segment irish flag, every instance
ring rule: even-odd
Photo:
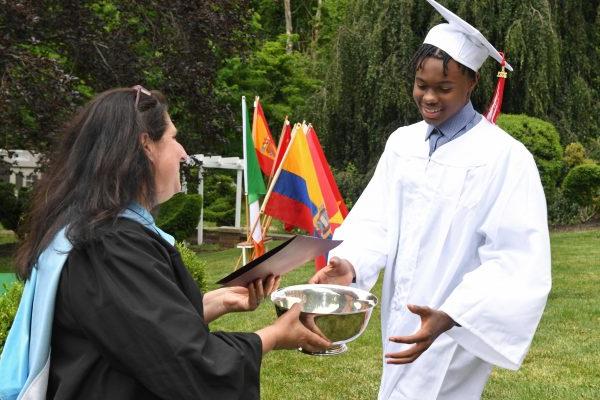
[[[244,174],[245,192],[248,205],[248,227],[250,236],[249,240],[252,240],[254,246],[253,259],[265,253],[264,243],[262,235],[262,228],[260,222],[260,210],[259,197],[266,192],[264,183],[254,147],[255,147],[252,138],[252,133],[249,124],[249,116],[245,97],[242,97],[243,140],[243,152],[245,165]]]

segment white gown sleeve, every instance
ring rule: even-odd
[[[334,233],[334,239],[343,240],[343,243],[329,253],[330,258],[334,256],[348,260],[354,267],[356,275],[356,286],[369,291],[373,287],[377,280],[379,272],[385,265],[387,260],[387,229],[386,218],[388,214],[390,192],[388,175],[390,172],[391,156],[388,148],[390,143],[389,139],[386,148],[379,161],[374,174],[369,183],[347,216],[343,223]]]
[[[453,328],[446,333],[468,351],[487,362],[509,369],[518,369],[526,355],[543,312],[551,285],[551,269],[550,248],[545,199],[537,168],[531,155],[523,149],[517,147],[505,163],[497,169],[484,201],[488,204],[481,208],[487,212],[479,231],[486,240],[478,249],[481,265],[466,275],[440,308],[462,326]]]

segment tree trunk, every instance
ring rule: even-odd
[[[317,7],[314,19],[313,31],[312,38],[312,51],[311,51],[313,59],[316,58],[316,53],[320,30],[321,26],[322,4],[322,0],[318,0]]]
[[[286,50],[287,54],[292,52],[292,41],[291,37],[292,33],[292,23],[291,4],[291,0],[284,0],[285,13],[286,33],[287,37]]]

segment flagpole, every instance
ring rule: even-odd
[[[245,202],[246,216],[247,242],[250,238],[249,227],[249,217],[248,194],[248,165],[247,142],[247,111],[246,100],[245,96],[242,96],[242,123],[243,145],[244,167],[243,173],[244,181],[244,190]],[[239,265],[242,258],[241,254],[236,264],[236,270]],[[242,248],[242,252],[246,252],[245,248]]]
[[[268,215],[265,214],[265,218],[266,217],[261,224],[262,224],[263,229],[262,234],[263,237],[266,237],[267,230],[269,229],[272,219],[272,216]]]
[[[259,213],[259,217],[254,223],[252,227],[250,232],[250,236],[252,235],[257,226],[260,219],[260,214],[264,214],[265,209],[269,199],[271,195],[275,185],[281,173],[282,168],[283,164],[287,157],[294,141],[300,125],[299,123],[294,126],[291,135],[290,142],[285,152],[281,162],[278,168],[271,184],[266,194],[262,205]]]
[[[275,157],[275,160],[277,160],[281,151],[282,141],[283,143],[283,137],[287,127],[290,123],[289,124],[288,116],[286,115],[280,136],[278,145]],[[275,163],[273,163],[272,169],[269,178],[268,182],[267,187],[269,187],[273,178],[275,171]]]

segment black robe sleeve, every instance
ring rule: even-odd
[[[201,304],[194,304],[182,289],[181,281],[173,267],[169,251],[157,236],[140,229],[116,229],[104,235],[101,239],[72,252],[62,278],[61,290],[66,289],[64,295],[73,319],[86,337],[115,370],[128,375],[159,398],[171,399],[259,399],[259,373],[262,354],[260,337],[253,333],[211,333],[203,319]]]

